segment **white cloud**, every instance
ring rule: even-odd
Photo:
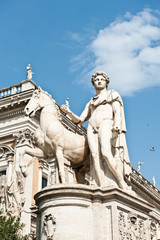
[[[80,66],[83,70],[81,82],[87,81],[96,70],[103,70],[110,76],[110,87],[115,89],[125,96],[130,95],[137,91],[150,87],[160,85],[160,22],[158,16],[159,13],[154,12],[146,8],[144,11],[140,12],[133,16],[129,13],[126,14],[123,19],[118,19],[105,28],[100,30],[95,39],[88,45],[83,53],[73,60],[76,66]]]

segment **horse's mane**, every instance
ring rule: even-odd
[[[38,86],[38,90],[37,88],[38,92],[41,92],[48,96],[52,102],[57,112],[57,114],[58,120],[62,121],[62,119],[59,107],[56,103],[56,102],[49,93],[43,90],[39,87]]]
[[[62,121],[62,119],[59,107],[56,103],[56,102],[53,98],[52,100],[55,106],[57,112],[58,120]]]

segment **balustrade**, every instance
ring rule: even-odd
[[[5,88],[1,89],[0,90],[0,98],[2,98],[10,96],[14,94],[16,94],[22,92],[22,83],[18,84]]]

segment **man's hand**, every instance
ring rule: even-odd
[[[112,131],[118,131],[119,133],[120,130],[118,126],[113,126]]]
[[[68,105],[62,105],[60,108],[61,110],[67,114],[71,112],[71,110],[70,110]]]
[[[122,133],[121,132],[121,128],[120,130],[118,126],[113,126],[112,130],[113,134],[113,138],[118,137],[118,134]]]

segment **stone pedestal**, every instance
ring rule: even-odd
[[[38,206],[37,231],[37,240],[45,240],[49,239],[56,240],[102,240],[141,239],[146,240],[150,239],[150,233],[149,229],[150,219],[149,214],[152,210],[153,206],[136,196],[136,194],[127,193],[117,188],[110,188],[102,189],[95,187],[87,186],[78,184],[76,185],[65,185],[59,184],[51,187],[46,187],[35,195],[36,205]]]

